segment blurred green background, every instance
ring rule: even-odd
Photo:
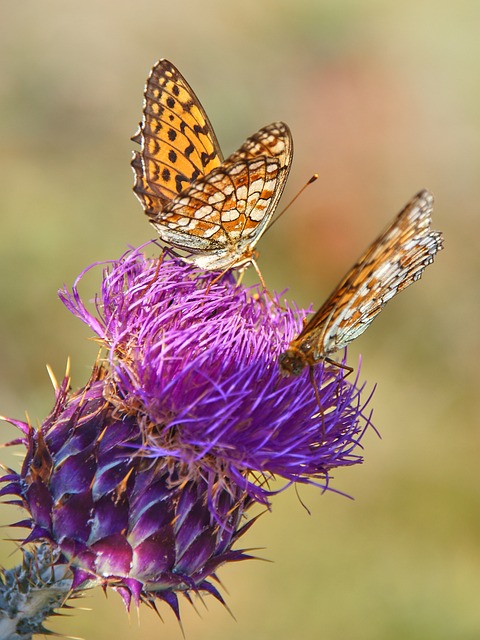
[[[295,139],[295,161],[283,202],[287,202],[315,171],[320,177],[260,242],[262,273],[271,290],[287,288],[298,304],[318,306],[350,265],[417,190],[427,186],[436,196],[434,228],[444,230],[446,247],[419,283],[393,301],[365,335],[350,348],[351,364],[363,353],[362,377],[378,385],[373,404],[381,441],[372,432],[364,439],[366,464],[335,473],[334,486],[356,500],[300,487],[299,494],[312,512],[309,517],[292,490],[275,498],[272,513],[263,516],[244,541],[273,563],[252,561],[220,570],[236,620],[210,598],[197,604],[200,616],[185,603],[182,620],[188,638],[329,639],[476,639],[480,637],[480,433],[477,416],[479,337],[480,15],[480,2],[309,0],[178,1],[150,0],[3,0],[0,6],[1,249],[0,258],[0,412],[21,419],[26,409],[35,425],[50,411],[53,395],[44,364],[49,363],[60,378],[70,355],[74,387],[85,383],[97,351],[86,328],[63,308],[55,292],[92,262],[118,257],[128,244],[136,245],[154,236],[131,189],[131,137],[140,118],[144,80],[156,59],[166,56],[180,68],[203,102],[227,155],[262,125],[280,119],[289,123]],[[148,609],[128,617],[118,596],[97,591],[80,603],[92,609],[49,624],[57,632],[86,638],[179,639],[183,636],[171,613],[162,608],[165,625]],[[9,567],[19,561],[11,541],[1,547],[1,561]],[[6,505],[0,509],[1,522],[7,524],[21,515]],[[8,465],[20,464],[13,450],[1,454]],[[14,430],[2,424],[2,441],[12,437]],[[6,527],[4,537],[16,536]]]

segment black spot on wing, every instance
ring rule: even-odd
[[[182,174],[178,174],[175,176],[176,192],[180,194],[190,182],[190,179],[186,177]]]
[[[184,154],[186,158],[189,158],[191,155],[195,150],[193,143],[190,143],[185,149]]]
[[[200,156],[201,162],[203,167],[206,167],[216,156],[216,155],[215,151],[209,154],[204,151],[203,151]]]

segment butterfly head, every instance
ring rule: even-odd
[[[306,354],[291,345],[289,349],[288,349],[280,355],[278,360],[282,376],[298,376],[309,363]]]

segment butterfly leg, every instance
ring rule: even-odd
[[[347,371],[347,372],[343,379],[344,379],[350,375],[353,371],[353,367],[351,367],[345,364],[341,363],[338,362],[327,357],[323,359],[330,364],[331,364],[341,369],[343,369]]]
[[[315,371],[313,365],[309,365],[309,375],[310,381],[313,387],[315,396],[319,410],[322,422],[322,444],[325,440],[325,422],[324,413],[321,402],[319,390],[317,383],[315,379]]]
[[[237,284],[240,284],[242,280],[247,267],[251,263],[254,267],[259,277],[263,289],[267,294],[273,301],[273,299],[267,289],[263,278],[259,268],[253,256],[247,262],[243,264],[239,270],[240,274],[237,280]],[[232,262],[213,279],[208,286],[207,291],[208,292],[211,286],[212,286],[217,282],[229,271],[235,268],[235,262]]]
[[[222,277],[227,274],[231,267],[227,267],[227,268],[221,271],[218,275],[214,277],[208,285],[205,291],[205,295],[208,295],[212,286],[218,282],[219,282]]]
[[[163,248],[161,253],[158,258],[155,273],[151,280],[145,285],[145,292],[152,287],[155,282],[157,281],[160,269],[164,259],[166,252],[165,248]]]
[[[244,275],[249,265],[252,264],[252,265],[256,271],[263,289],[268,294],[267,288],[261,272],[255,259],[253,254],[248,260],[237,267],[239,274],[237,280],[237,284],[241,284]],[[212,283],[214,283],[221,277],[230,270],[235,268],[236,263],[233,262],[227,266]]]
[[[254,257],[251,257],[251,263],[256,271],[260,281],[264,293],[268,296],[271,301],[279,310],[284,311],[287,309],[283,306],[276,300],[274,298],[267,288],[267,287],[259,267]],[[238,282],[241,282],[240,278]],[[243,270],[242,275],[243,277]]]
[[[347,373],[337,382],[336,389],[336,395],[338,399],[340,395],[340,385],[353,371],[354,368],[326,357],[325,361],[334,366],[347,371]]]
[[[252,255],[251,262],[251,263],[257,273],[258,276],[263,289],[267,294],[271,297],[268,290],[260,269],[254,257]],[[243,272],[242,275],[243,277]]]
[[[320,394],[317,382],[315,378],[315,365],[309,365],[309,378],[314,390],[314,392],[322,422],[322,442],[326,441],[325,440],[326,429],[325,428],[325,416],[320,398]],[[324,361],[339,368],[347,371],[347,373],[343,376],[342,380],[344,380],[353,372],[353,368],[347,365],[338,362],[326,357]],[[337,397],[340,395],[339,390],[340,382],[338,382],[337,387]]]

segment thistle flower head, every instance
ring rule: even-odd
[[[245,551],[232,548],[254,520],[244,523],[245,512],[256,502],[267,506],[274,491],[269,482],[278,477],[285,479],[284,486],[296,481],[327,486],[331,468],[361,463],[357,445],[368,422],[356,381],[348,381],[339,367],[318,365],[315,372],[321,410],[308,375],[285,379],[279,372],[278,357],[299,330],[306,312],[282,307],[277,296],[272,299],[255,287],[248,289],[237,284],[231,274],[219,275],[204,272],[166,253],[159,259],[147,259],[140,250],[132,250],[104,269],[102,288],[90,310],[78,292],[82,274],[71,291],[59,292],[64,304],[94,331],[107,353],[104,363],[95,366],[88,385],[72,394],[67,377],[57,390],[55,408],[39,429],[13,421],[22,431],[27,452],[21,473],[10,472],[2,478],[7,484],[1,493],[16,495],[30,516],[19,524],[31,530],[25,542],[49,541],[72,567],[74,589],[94,582],[117,589],[127,603],[144,601],[154,606],[157,599],[167,602],[179,616],[177,594],[206,591],[223,600],[212,582],[220,564],[250,557]]]
[[[196,468],[202,476],[238,482],[255,499],[267,503],[268,489],[257,482],[259,477],[269,480],[275,475],[294,482],[326,481],[331,468],[360,462],[357,452],[358,440],[365,426],[359,387],[344,378],[345,372],[334,366],[316,367],[316,382],[320,392],[321,412],[307,374],[296,379],[281,377],[277,358],[300,328],[306,313],[295,308],[283,308],[278,297],[271,298],[256,287],[248,288],[237,285],[231,274],[219,275],[201,271],[166,254],[159,260],[146,259],[140,251],[132,251],[105,270],[101,295],[96,298],[95,313],[89,311],[79,295],[77,281],[72,292],[61,291],[61,298],[70,310],[90,326],[107,348],[109,364],[108,386],[111,400],[116,402],[121,413],[135,414],[143,432],[142,456],[164,457],[183,463],[189,475]]]

